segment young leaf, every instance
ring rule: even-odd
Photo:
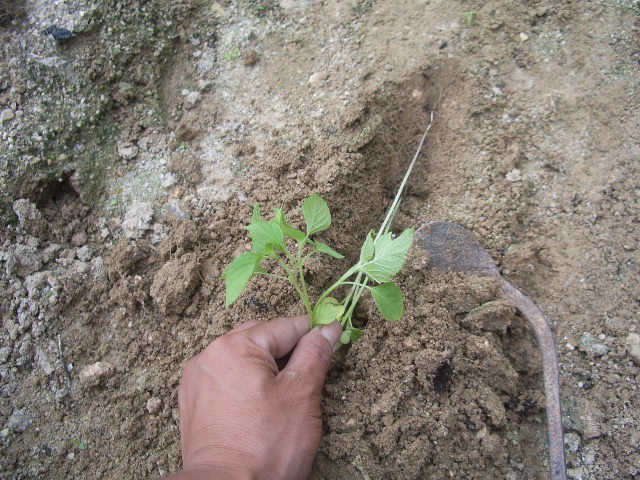
[[[263,257],[259,254],[254,252],[246,252],[237,257],[227,267],[224,272],[222,277],[225,281],[226,289],[226,307],[231,306],[240,295],[250,280],[254,273],[261,271],[259,264]]]
[[[262,220],[261,215],[260,207],[258,203],[256,203],[253,208],[252,217],[252,222],[258,222]]]
[[[287,221],[284,213],[281,208],[274,209],[275,213],[274,222],[279,225],[285,235],[297,241],[303,241],[306,237],[305,233],[291,226]]]
[[[374,258],[363,266],[362,270],[374,280],[379,283],[383,283],[391,281],[392,277],[398,273],[402,267],[406,256],[412,244],[414,231],[411,229],[407,229],[399,236],[394,240],[390,232],[378,238],[375,243],[375,249]]]
[[[329,208],[326,202],[317,194],[313,194],[304,201],[302,209],[307,228],[307,236],[329,228],[331,224],[331,216]]]
[[[360,262],[363,263],[372,260],[374,253],[374,232],[372,229],[368,234],[362,247],[360,255]]]
[[[350,332],[351,341],[354,342],[358,340],[364,335],[364,331],[356,328],[352,328],[348,331]]]
[[[345,308],[335,298],[327,297],[320,303],[315,306],[312,316],[314,325],[330,324],[337,320],[339,316],[343,314]]]
[[[341,254],[334,250],[328,245],[321,242],[313,242],[314,246],[315,246],[317,251],[323,253],[327,254],[335,258],[339,259],[343,259],[344,255]]]
[[[395,321],[400,319],[404,313],[402,292],[398,286],[394,283],[385,283],[371,289],[371,292],[375,302],[384,318],[389,321]]]
[[[286,248],[284,238],[284,234],[280,226],[272,222],[262,221],[254,221],[246,227],[250,233],[253,247],[256,252],[264,252],[267,246],[271,245],[282,252]]]
[[[356,328],[351,327],[344,330],[339,341],[343,344],[347,344],[351,342],[354,342],[360,339],[364,333],[364,331]]]

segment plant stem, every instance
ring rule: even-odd
[[[359,267],[359,263],[350,268],[346,273],[342,275],[338,281],[337,281],[322,294],[316,303],[318,304],[323,300],[337,288],[344,284],[345,284],[346,280],[357,271]]]
[[[313,327],[312,310],[311,303],[310,303],[306,281],[304,275],[304,267],[302,259],[302,253],[304,246],[304,241],[298,243],[298,250],[297,261],[299,277],[300,283],[302,288],[303,296],[303,302],[305,302],[309,316],[310,327]]]
[[[417,149],[409,166],[397,191],[393,202],[387,212],[387,214],[374,241],[375,246],[379,238],[390,230],[391,226],[399,207],[404,189],[410,177],[417,160],[420,155],[424,143],[433,123],[434,115],[433,110],[430,115],[430,121],[420,141]],[[363,273],[359,272],[347,296],[343,302],[344,305],[349,304],[346,314],[346,318],[351,318],[356,305],[359,301],[368,283],[368,276],[362,279]]]
[[[253,274],[256,275],[262,275],[270,277],[275,278],[282,280],[290,281],[290,278],[282,275],[273,274],[265,272],[257,272]]]
[[[310,301],[308,296],[306,292],[302,290],[299,285],[295,275],[293,272],[280,256],[277,256],[276,259],[281,268],[286,272],[288,276],[287,280],[291,282],[299,296],[304,304],[311,323],[312,321],[312,309]]]
[[[355,282],[343,282],[344,285],[355,285],[355,286],[364,288],[368,289],[372,289],[373,288],[365,284]]]
[[[417,160],[420,154],[424,143],[433,123],[434,114],[433,110],[430,115],[430,121],[421,139],[418,147],[411,162],[399,187],[393,202],[380,228],[378,237],[387,233],[390,228],[391,224],[399,206],[404,189],[408,180],[409,179]]]

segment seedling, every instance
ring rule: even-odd
[[[358,261],[332,285],[319,295],[314,304],[311,300],[304,273],[306,261],[319,254],[325,254],[338,259],[345,257],[328,245],[311,238],[316,234],[330,228],[332,221],[331,212],[326,202],[315,193],[303,201],[302,212],[306,225],[305,232],[289,225],[282,207],[274,209],[274,219],[268,221],[263,219],[259,203],[254,206],[251,223],[247,226],[252,240],[252,250],[239,255],[226,269],[223,275],[226,285],[226,306],[231,306],[239,297],[253,276],[264,275],[291,283],[304,305],[310,320],[310,327],[339,321],[344,330],[340,342],[344,344],[358,340],[365,332],[353,326],[352,321],[354,310],[362,295],[369,290],[382,316],[389,321],[395,321],[401,318],[404,312],[403,295],[393,278],[401,269],[413,241],[414,229],[407,229],[395,238],[390,228],[400,203],[402,193],[412,171],[430,127],[430,123],[382,224],[379,231],[371,230],[362,245]],[[349,286],[349,290],[341,301],[336,298],[340,288]]]
[[[472,10],[465,12],[465,16],[467,25],[470,26],[473,24],[475,19],[477,15],[477,11],[473,10]]]
[[[240,57],[240,49],[236,47],[230,52],[226,55],[224,57],[225,60],[235,60]]]

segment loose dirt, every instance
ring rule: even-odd
[[[177,390],[183,363],[217,337],[243,321],[301,313],[293,290],[267,277],[255,279],[233,309],[225,309],[221,273],[232,258],[250,247],[245,227],[257,200],[265,212],[280,206],[300,225],[302,200],[314,191],[325,198],[333,211],[333,228],[320,236],[348,258],[309,262],[308,276],[313,296],[332,283],[357,256],[367,230],[378,227],[432,112],[436,120],[393,227],[398,231],[433,221],[454,221],[470,229],[489,251],[505,276],[537,302],[553,323],[561,368],[569,478],[577,479],[636,478],[640,475],[638,302],[640,298],[638,269],[640,180],[638,7],[623,0],[544,2],[400,1],[160,2],[151,9],[128,0],[112,10],[103,3],[66,0],[55,13],[36,1],[26,1],[23,14],[10,17],[1,9],[4,58],[0,78],[3,218],[8,219],[0,234],[0,310],[3,322],[0,362],[0,478],[155,478],[180,469]],[[325,432],[311,479],[547,478],[541,365],[533,334],[509,303],[499,300],[495,280],[429,271],[425,252],[414,248],[398,280],[406,297],[404,318],[387,324],[366,299],[359,308],[356,321],[367,330],[361,341],[336,353],[323,398]],[[65,45],[39,32],[53,22],[74,25],[76,36]],[[47,114],[57,85],[67,93],[59,117]],[[100,62],[86,63],[92,52],[100,52]],[[39,139],[24,132],[37,126]]]

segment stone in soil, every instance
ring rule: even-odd
[[[178,259],[167,262],[156,274],[153,281],[150,292],[152,297],[163,313],[170,314],[181,314],[191,302],[191,297],[200,286],[199,263],[197,255],[193,253],[187,253]]]
[[[113,375],[115,369],[113,365],[107,362],[98,361],[98,362],[87,366],[80,371],[79,377],[82,384],[88,387],[94,387],[101,384]]]
[[[31,424],[33,422],[33,418],[23,409],[15,409],[7,421],[6,428],[15,432],[20,433],[24,432]]]
[[[153,215],[153,208],[151,202],[135,202],[126,213],[122,225],[123,232],[126,237],[134,239],[138,239],[149,229]]]
[[[625,339],[627,352],[632,358],[632,359],[636,364],[640,365],[640,335],[636,333],[629,333]]]

